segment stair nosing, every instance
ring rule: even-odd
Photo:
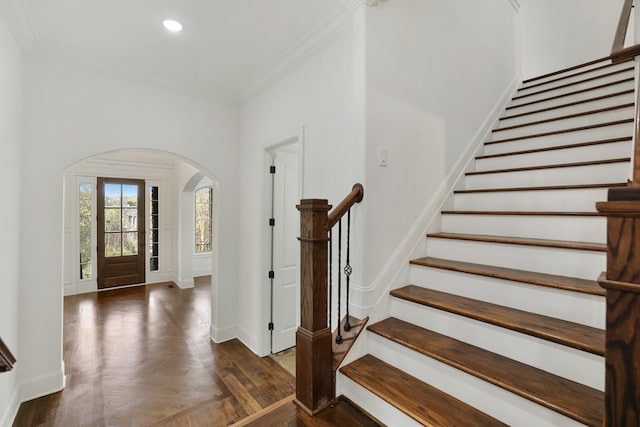
[[[630,156],[625,158],[603,159],[603,160],[579,162],[565,163],[546,165],[532,166],[513,168],[496,169],[490,170],[485,170],[466,172],[464,176],[473,176],[500,173],[523,172],[537,170],[552,169],[574,167],[579,167],[592,166],[604,164],[621,163],[630,162],[631,160]]]
[[[585,184],[569,185],[545,186],[521,187],[486,188],[480,189],[472,189],[454,190],[454,194],[471,194],[478,193],[501,192],[532,191],[547,191],[568,190],[597,189],[615,187],[623,187],[628,185],[624,182],[622,183]]]
[[[597,211],[591,212],[561,211],[516,211],[496,210],[492,211],[484,210],[442,210],[441,215],[474,215],[497,216],[562,216],[585,217],[606,217],[606,216]]]
[[[508,106],[506,110],[510,110],[523,107],[528,106],[539,103],[551,101],[562,98],[596,90],[624,83],[633,82],[635,78],[631,77],[632,78],[628,78],[592,87],[571,92],[537,100]]]
[[[411,260],[409,264],[425,267],[440,269],[481,276],[494,278],[573,292],[599,296],[605,296],[606,292],[596,281],[584,279],[516,269],[504,267],[460,261],[451,260],[432,257],[425,257],[417,259]],[[580,283],[584,286],[577,286],[576,283]]]
[[[568,103],[523,113],[499,117],[499,121],[504,120],[508,120],[525,116],[530,115],[537,114],[550,111],[557,109],[565,108],[588,103],[600,101],[606,99],[632,94],[635,92],[632,89],[613,93],[583,100],[576,101]]]
[[[418,414],[416,410],[402,403],[400,399],[385,390],[381,390],[361,375],[359,369],[361,364],[375,363],[377,365],[382,364],[382,366],[376,366],[376,371],[383,371],[413,386],[414,393],[417,388],[422,392],[428,394],[431,399],[437,402],[447,401],[447,405],[454,404],[459,408],[464,408],[466,415],[472,415],[475,425],[486,425],[487,421],[494,425],[499,426],[507,425],[465,402],[390,364],[368,353],[344,367],[340,368],[340,372],[362,387],[380,398],[408,416],[421,424],[435,426],[437,421],[432,416],[428,419]],[[409,395],[402,393],[403,397],[415,402],[415,394]],[[398,393],[398,389],[393,390]]]
[[[631,142],[633,137],[629,136],[627,137],[622,137],[578,143],[531,149],[493,154],[476,156],[475,159],[478,160],[516,155],[532,154],[535,153],[560,150],[569,149],[580,148],[597,145],[621,142]]]
[[[589,78],[569,83],[538,91],[527,94],[512,97],[512,100],[517,100],[532,96],[538,95],[544,93],[569,87],[585,83],[612,76],[629,72],[634,70],[633,66],[626,68],[608,73],[602,75]]]
[[[553,79],[543,82],[536,83],[532,85],[526,85],[523,80],[523,86],[517,90],[520,91],[527,90],[529,89],[564,80],[588,73],[598,71],[618,65],[619,64],[613,63],[609,63],[611,64],[606,64],[601,66],[588,69],[575,73]]]
[[[613,111],[630,108],[636,105],[633,103],[626,103],[613,106],[600,108],[579,113],[575,113],[541,120],[502,127],[493,129],[492,132],[501,132],[530,126],[534,126],[553,122],[557,121],[566,120]]]
[[[532,134],[496,140],[490,140],[485,142],[484,145],[491,145],[501,143],[517,141],[526,139],[539,138],[549,136],[581,131],[595,129],[604,127],[613,126],[624,124],[633,123],[635,119],[631,118],[629,119],[625,119],[577,127],[545,132],[536,134]]]
[[[439,233],[431,233],[427,234],[427,238],[437,238],[455,240],[472,241],[488,243],[505,244],[509,244],[525,246],[545,247],[574,250],[580,250],[596,252],[606,252],[606,244],[590,242],[583,242],[545,239],[512,237],[489,235],[483,235],[459,233],[449,233],[441,232]]]
[[[575,70],[593,65],[598,63],[607,61],[611,61],[611,57],[609,56],[604,57],[573,66],[558,70],[548,73],[523,80],[523,84],[551,77],[568,72]]]
[[[584,424],[595,426],[600,426],[604,416],[598,413],[589,415],[584,409],[597,411],[597,408],[604,408],[604,393],[585,385],[567,379],[481,348],[392,317],[369,326],[368,330],[382,337],[390,340],[411,350],[433,359],[522,397]],[[520,377],[533,374],[545,378],[549,390],[565,390],[570,387],[584,400],[589,400],[583,404],[583,410],[572,410],[572,408],[560,406],[560,403],[553,399],[557,394],[550,396],[542,396]],[[475,359],[480,361],[479,366],[469,366],[468,362],[459,357],[454,356],[451,351],[447,354],[416,342],[405,336],[392,335],[388,332],[382,330],[388,322],[394,323],[393,327],[401,327],[418,331],[426,338],[425,342],[445,342],[450,349],[455,346],[457,354],[473,354]],[[488,372],[486,366],[501,365],[505,373],[500,376],[493,372]],[[518,377],[505,375],[507,371],[520,372]],[[504,368],[509,365],[509,369]]]
[[[568,321],[496,304],[412,285],[390,291],[392,296],[425,306],[503,328],[575,349],[604,357],[605,351],[604,330]],[[561,336],[557,331],[565,328],[566,332],[581,329],[585,332],[602,335],[602,341],[601,346],[596,346],[576,337]],[[402,294],[402,291],[410,288],[431,294],[431,299],[416,295]],[[528,325],[524,325],[520,322],[508,322],[505,318],[515,316],[526,317]],[[556,331],[552,331],[547,328],[539,327],[546,321],[556,323],[558,326]],[[432,299],[438,296],[447,299],[447,303],[437,302]],[[464,303],[482,307],[482,309],[464,307]],[[491,310],[503,311],[502,315],[488,314]]]

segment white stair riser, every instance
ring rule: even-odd
[[[633,63],[627,63],[629,62],[612,65],[601,69],[594,69],[588,72],[565,78],[562,78],[563,77],[581,72],[586,70],[576,70],[562,75],[558,75],[551,78],[546,83],[542,80],[529,83],[526,86],[524,83],[518,91],[518,95],[524,95],[541,90],[553,88],[562,85],[600,76],[618,71],[624,70],[633,67]],[[606,65],[604,64],[599,64],[599,66]],[[561,78],[561,80],[553,80]]]
[[[365,408],[369,414],[384,424],[390,426],[417,427],[423,426],[393,406],[358,384],[343,374],[336,375],[337,387],[337,394],[347,396],[354,403],[361,408]]]
[[[496,143],[488,143],[484,145],[484,155],[507,153],[518,151],[527,150],[558,146],[579,143],[596,141],[615,138],[630,137],[633,133],[633,123],[624,123],[585,130],[567,132],[563,133],[521,139]]]
[[[590,65],[582,66],[578,68],[549,76],[544,78],[540,78],[533,81],[525,84],[523,82],[523,86],[539,83],[549,82],[560,77],[564,77],[570,75],[583,71],[594,70],[605,65],[611,64],[610,60],[606,60]],[[626,61],[626,62],[619,64],[623,68],[630,65],[634,65],[633,61]],[[527,80],[531,77],[537,77],[535,76],[531,76],[526,78]]]
[[[609,158],[619,158],[628,157],[631,155],[633,148],[631,141],[620,141],[620,142],[601,144],[531,153],[479,159],[475,161],[475,171],[491,170],[520,167],[549,165],[551,164],[592,161]]]
[[[569,86],[542,92],[536,91],[530,95],[522,97],[523,98],[514,99],[512,105],[518,105],[524,103],[541,100],[556,96],[592,88],[596,86],[619,81],[623,79],[634,77],[633,71],[632,70],[600,78],[596,80],[579,83]]]
[[[561,240],[606,243],[606,217],[559,216],[491,215],[445,214],[442,218],[442,231],[450,233],[475,234]]]
[[[572,420],[546,408],[446,364],[413,351],[381,337],[371,334],[371,347],[376,349],[371,354],[386,362],[398,366],[403,366],[408,373],[420,379],[491,416],[513,426],[524,427],[535,427],[550,426],[576,427],[582,425]]]
[[[593,354],[501,327],[437,309],[424,306],[396,298],[392,302],[391,308],[392,316],[413,324],[518,361],[526,364],[600,390],[604,390],[604,357]]]
[[[569,249],[483,242],[436,238],[427,238],[427,256],[518,269],[595,280],[601,272],[606,270],[606,253],[598,251],[588,251]]]
[[[436,268],[412,265],[410,269],[409,283],[423,287],[518,309],[602,329],[605,329],[605,298],[600,296],[535,285]]]
[[[607,201],[607,188],[547,190],[527,191],[509,191],[478,193],[459,193],[454,195],[454,209],[459,210],[514,210],[533,211],[537,210],[550,211],[591,211],[595,209],[595,201]]]
[[[511,118],[503,118],[497,123],[497,128],[505,127],[558,117],[601,109],[635,102],[634,93],[632,93],[622,95],[565,107],[525,115]],[[507,112],[504,117],[511,116]],[[512,113],[519,114],[521,113]]]
[[[624,182],[629,173],[629,162],[622,162],[618,163],[610,163],[582,166],[566,167],[538,170],[533,170],[510,172],[502,172],[472,175],[467,175],[465,181],[466,189],[494,188],[508,185],[514,187],[558,185],[568,185]]]
[[[533,125],[529,125],[512,129],[499,130],[492,133],[492,140],[504,139],[547,132],[556,131],[610,122],[627,119],[632,119],[635,113],[635,107],[631,106],[615,110],[565,119]]]
[[[619,82],[602,88],[598,88],[599,84],[594,84],[593,89],[583,92],[564,96],[554,99],[546,99],[542,101],[532,103],[531,99],[525,98],[511,102],[505,114],[517,114],[555,106],[605,95],[621,91],[633,89],[634,85],[633,81],[621,81],[626,79],[620,79]]]

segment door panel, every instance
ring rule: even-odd
[[[144,250],[145,222],[145,182],[141,180],[120,179],[112,178],[98,178],[97,229],[98,278],[98,289],[145,282],[145,254]]]
[[[275,353],[286,349],[295,346],[295,335],[299,321],[299,277],[298,273],[299,253],[299,244],[297,238],[299,227],[299,218],[296,206],[299,200],[299,188],[298,157],[297,153],[293,153],[278,151],[275,156],[276,173],[274,183],[274,215],[275,219],[273,252],[275,279],[274,277],[273,315],[274,329],[272,335],[272,352]]]

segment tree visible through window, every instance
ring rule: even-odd
[[[212,187],[205,187],[196,190],[195,195],[195,253],[202,253],[211,252],[212,248],[211,242],[212,238],[211,228],[212,220]]]
[[[88,183],[81,183],[79,187],[79,233],[80,255],[80,279],[88,279],[92,278],[92,250],[91,237],[92,185]]]

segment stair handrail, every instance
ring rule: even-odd
[[[625,0],[623,5],[615,35],[611,51],[611,58],[614,63],[620,62],[634,57],[640,53],[640,45],[636,45],[626,48],[624,46],[628,27],[633,6],[633,0]]]
[[[613,427],[631,425],[640,425],[640,366],[635,362],[640,356],[637,351],[640,346],[640,111],[640,88],[637,88],[636,110],[635,114],[633,167],[632,178],[625,187],[609,188],[607,202],[597,202],[596,207],[600,214],[607,217],[607,262],[606,269],[597,280],[606,291],[605,388],[604,413],[603,427]],[[619,22],[611,53],[612,63],[619,63],[640,56],[640,44],[624,48],[624,43],[633,5],[633,0],[625,0]]]
[[[351,207],[363,200],[364,188],[357,182],[343,201],[332,211],[327,199],[303,199],[297,207],[300,213],[300,325],[296,333],[296,397],[294,401],[296,405],[312,416],[329,406],[335,399],[335,389],[333,363],[333,337],[329,318],[330,312],[331,289],[329,285],[332,275],[330,271],[332,229],[337,223],[341,229],[342,219],[346,214],[349,222],[348,230],[350,230]],[[347,281],[351,271],[347,254],[347,264],[348,268]],[[341,325],[338,321],[338,337]],[[349,316],[347,311],[347,324]]]
[[[0,336],[0,372],[6,372],[12,370],[16,362],[16,359]]]

